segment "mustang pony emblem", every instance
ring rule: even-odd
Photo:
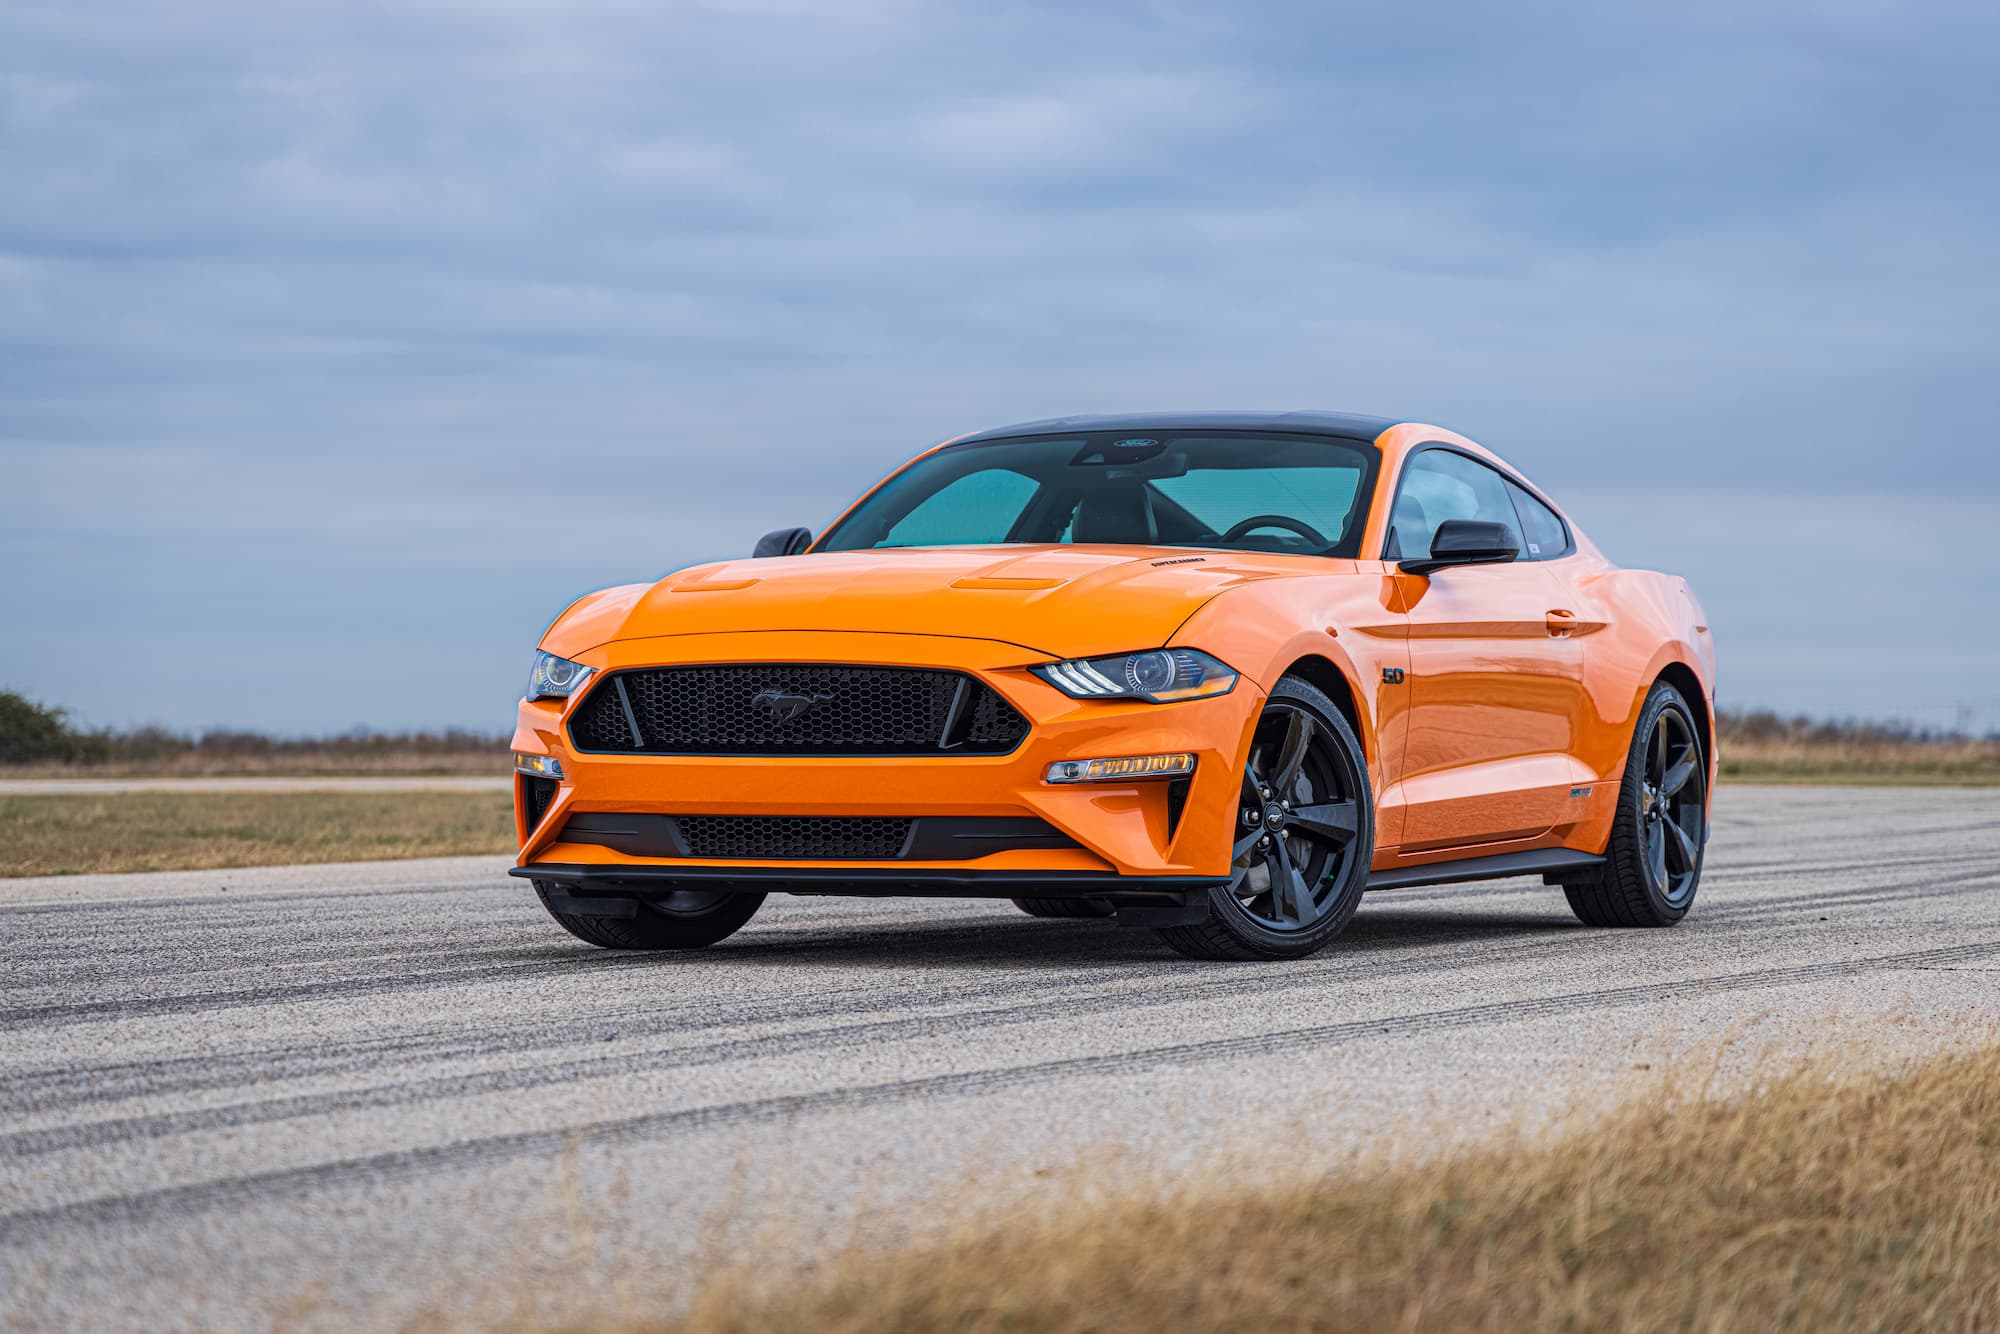
[[[788,692],[774,688],[766,688],[752,697],[751,704],[776,723],[787,723],[796,720],[820,704],[832,701],[834,697],[831,693],[817,692],[810,694]]]

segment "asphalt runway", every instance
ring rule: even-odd
[[[1030,919],[1001,903],[774,898],[740,935],[701,955],[616,955],[574,942],[490,859],[0,882],[0,1326],[100,1328],[376,1327],[438,1310],[484,1320],[577,1311],[579,1301],[669,1301],[714,1264],[755,1254],[798,1263],[851,1236],[926,1235],[970,1211],[1033,1208],[1084,1189],[1321,1169],[1382,1148],[1413,1154],[1589,1115],[1650,1077],[1741,1082],[1811,1046],[1886,1060],[2000,1037],[2000,791],[1724,788],[1701,899],[1675,931],[1594,931],[1576,924],[1557,889],[1516,881],[1374,894],[1344,937],[1311,961],[1260,965],[1190,963],[1140,931]]]

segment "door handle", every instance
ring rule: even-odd
[[[1575,612],[1559,609],[1552,609],[1545,613],[1545,625],[1549,635],[1559,637],[1567,635],[1576,628]]]

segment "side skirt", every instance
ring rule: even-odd
[[[1371,891],[1457,883],[1527,875],[1543,875],[1553,883],[1565,874],[1583,871],[1604,864],[1604,856],[1565,849],[1550,849],[1509,853],[1372,872],[1365,887]]]

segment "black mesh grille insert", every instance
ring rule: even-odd
[[[865,860],[890,860],[899,857],[909,835],[913,820],[905,818],[683,816],[678,822],[692,857],[732,859]]]
[[[750,664],[626,670],[605,677],[579,706],[569,728],[579,750],[661,754],[844,755],[1003,754],[1013,750],[1028,733],[1027,720],[990,687],[970,676],[945,670],[829,665]]]
[[[522,797],[526,827],[531,832],[538,826],[556,796],[558,785],[553,779],[525,776],[522,780]]]

